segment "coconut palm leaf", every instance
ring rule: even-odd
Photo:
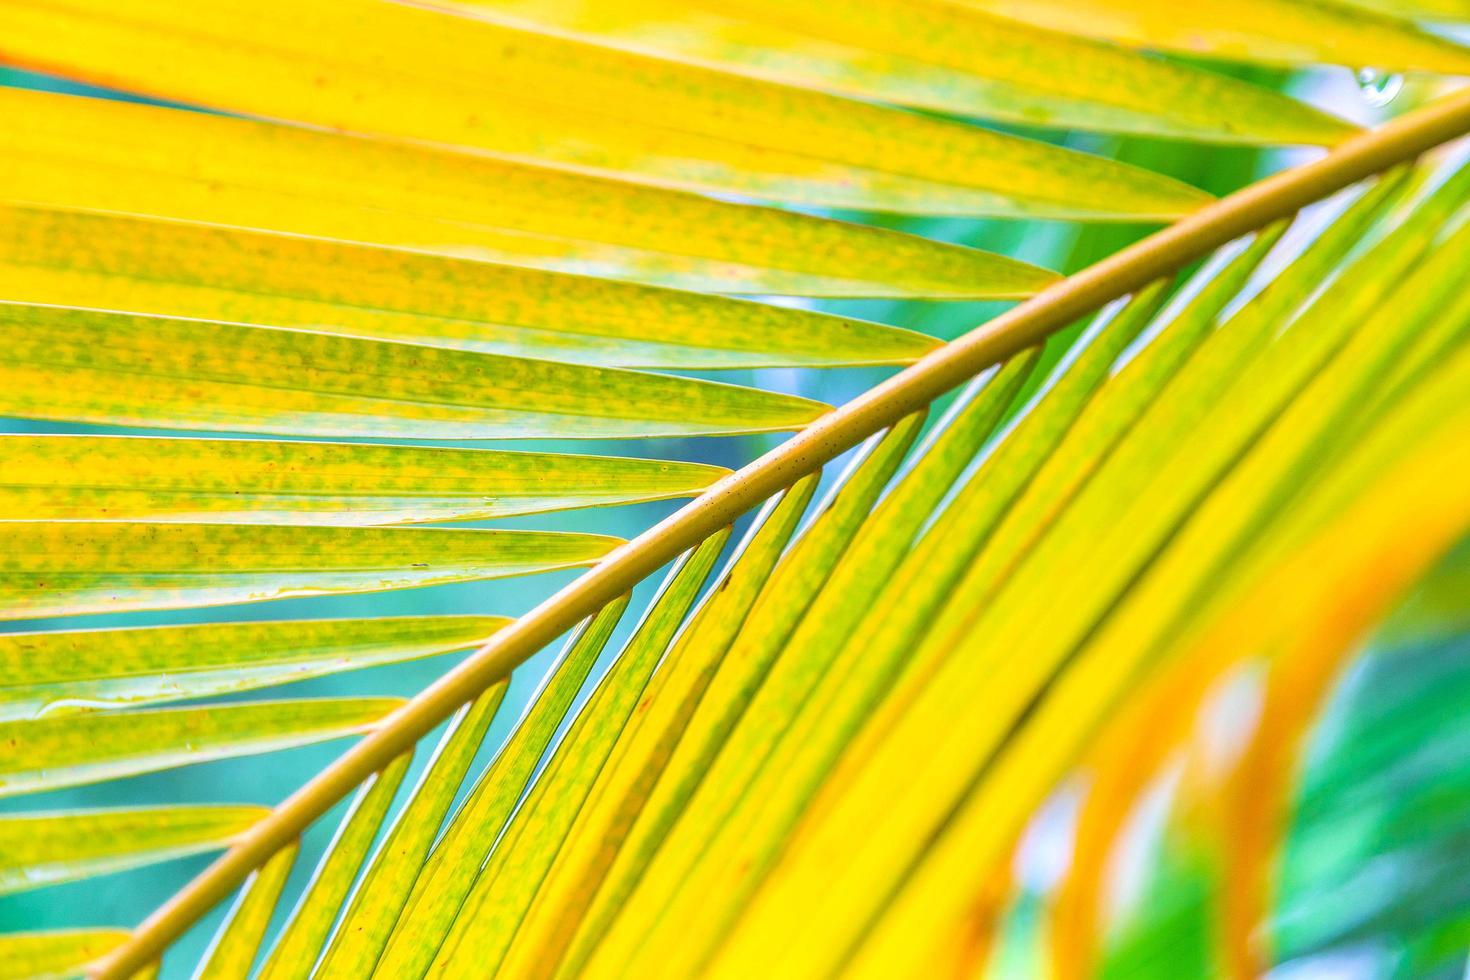
[[[1197,207],[1206,197],[1184,185],[1102,158],[988,131],[589,44],[546,33],[447,15],[441,10],[390,3],[336,0],[304,10],[295,5],[151,4],[120,18],[109,4],[11,4],[0,18],[8,58],[25,65],[62,70],[96,82],[235,112],[314,123],[336,129],[483,150],[495,156],[678,189],[722,192],[808,205],[921,212],[1170,219]],[[384,45],[391,45],[393,66],[384,70]]]
[[[0,818],[0,837],[7,866],[0,868],[0,892],[10,892],[84,878],[223,846],[237,833],[263,817],[264,808],[235,806],[175,806],[162,807],[35,813]]]
[[[211,320],[314,329],[330,323],[335,332],[370,338],[525,357],[614,366],[711,368],[911,362],[935,347],[932,338],[891,327],[800,310],[506,266],[273,235],[83,213],[14,208],[5,217],[13,233],[8,292],[14,298],[60,306],[90,306]],[[1051,277],[996,257],[990,269],[974,269],[991,287],[980,294],[1026,296]],[[348,289],[331,271],[348,267],[357,271]],[[98,243],[116,240],[122,247],[111,251]]]
[[[88,930],[78,929],[9,934],[0,937],[0,973],[7,980],[28,980],[32,978],[54,978],[72,976],[88,962],[117,946],[127,938],[127,931],[119,929],[104,929]]]
[[[0,437],[0,450],[13,469],[0,489],[0,519],[66,520],[93,517],[187,523],[258,524],[381,525],[488,519],[577,508],[693,496],[729,471],[704,464],[598,456],[294,441],[96,436],[11,436]]]
[[[813,0],[788,3],[748,0],[686,4],[664,0],[598,5],[549,0],[458,0],[448,6],[487,18],[554,28],[628,48],[769,79],[930,110],[1059,128],[1131,132],[1245,143],[1333,143],[1346,135],[1343,122],[1288,98],[1229,78],[1112,46],[1036,28],[960,5],[924,0],[878,0],[837,18]]]
[[[185,625],[181,626],[25,632],[0,635],[0,659],[4,679],[0,683],[0,720],[17,720],[115,705],[141,705],[206,697],[275,685],[373,665],[399,662],[473,647],[512,620],[504,617],[450,616]]]
[[[0,240],[0,412],[64,431],[0,436],[0,619],[59,617],[393,590],[592,566],[529,613],[36,629],[0,635],[0,796],[49,792],[352,737],[352,746],[279,806],[48,807],[0,816],[0,887],[31,888],[222,848],[225,853],[139,926],[0,935],[0,976],[136,976],[232,890],[240,892],[194,971],[200,976],[905,976],[979,971],[1012,898],[1011,859],[1034,814],[1070,775],[1087,779],[1073,872],[1058,894],[1025,898],[1057,923],[1046,954],[1065,977],[1145,962],[1152,940],[1111,942],[1097,911],[1115,841],[1158,775],[1192,749],[1196,711],[1242,663],[1261,671],[1261,711],[1227,774],[1187,765],[1181,806],[1212,815],[1164,864],[1161,906],[1207,961],[1246,974],[1366,936],[1397,936],[1424,963],[1463,926],[1453,898],[1382,908],[1369,923],[1301,926],[1319,883],[1273,892],[1275,862],[1291,848],[1296,766],[1344,660],[1469,528],[1470,304],[1459,285],[1470,251],[1470,170],[1434,148],[1470,129],[1463,91],[1365,134],[1286,97],[1088,35],[1167,50],[1195,37],[1209,56],[1457,72],[1470,55],[1402,18],[1331,3],[1178,10],[1110,5],[885,0],[847,13],[761,0],[585,9],[547,3],[115,4],[24,1],[0,8],[0,59],[189,105],[170,107],[9,90]],[[692,192],[895,212],[1179,222],[1067,280],[999,255]],[[1329,154],[1216,202],[1171,178],[1106,158],[895,106],[1007,121],[1251,144],[1324,143]],[[884,324],[711,294],[784,293],[822,296],[1033,298],[950,344]],[[796,432],[739,472],[674,461],[390,444],[404,440],[677,438]],[[581,531],[372,526],[477,520],[698,495],[633,542]],[[662,370],[912,365],[838,409],[789,394]],[[412,698],[240,694],[476,648]],[[355,793],[304,893],[288,887],[310,825]],[[518,718],[497,717],[526,659],[572,631]],[[1337,814],[1352,772],[1303,783],[1301,814]],[[1420,862],[1458,840],[1451,820],[1390,838]],[[1235,872],[1217,886],[1198,872],[1213,851]],[[434,750],[414,771],[415,745],[447,722]],[[91,424],[158,430],[137,436],[73,430]],[[672,562],[651,601],[632,591]],[[1397,628],[1425,635],[1423,603]]]
[[[10,219],[61,224],[69,220],[57,210],[91,212],[93,225],[130,214],[405,248],[417,252],[716,292],[967,297],[1032,292],[1051,278],[1039,270],[980,251],[878,229],[473,155],[233,118],[181,113],[152,106],[15,89],[0,89],[0,105],[10,123],[0,135],[8,199],[31,207]],[[56,240],[18,237],[7,243],[7,262],[27,267],[18,285],[38,278]],[[147,254],[120,242],[97,255],[89,281],[119,290],[117,270],[103,259],[160,269]],[[278,239],[227,235],[214,228],[215,243],[258,243],[287,247]],[[84,270],[69,265],[84,258],[70,253],[52,277],[82,279]],[[169,267],[176,295],[188,293],[186,271]],[[201,295],[229,294],[225,283],[204,282],[194,288]],[[410,294],[398,297],[419,304],[453,299]],[[143,233],[152,226],[135,220],[115,227]],[[286,295],[266,296],[277,311],[289,308]],[[298,280],[316,296],[328,283]],[[88,228],[86,217],[69,218],[72,228]],[[489,267],[484,276],[511,275]],[[339,307],[332,324],[349,312]],[[420,259],[419,268],[440,268]]]

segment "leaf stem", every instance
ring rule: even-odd
[[[1316,161],[1276,174],[1211,204],[1053,286],[945,346],[816,421],[778,447],[714,485],[670,517],[630,541],[507,628],[403,706],[242,835],[233,846],[145,920],[128,939],[89,969],[95,980],[123,980],[161,955],[166,947],[284,845],[291,842],[328,809],[449,716],[568,629],[737,517],[858,443],[991,366],[1039,342],[1080,317],[1167,274],[1242,235],[1470,131],[1470,90],[1468,86],[1374,130],[1350,138]]]

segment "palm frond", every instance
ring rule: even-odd
[[[1115,840],[1149,786],[1192,742],[1195,711],[1241,663],[1263,663],[1261,717],[1232,771],[1182,800],[1218,813],[1221,854],[1242,872],[1217,889],[1218,962],[1258,972],[1280,958],[1255,932],[1274,915],[1270,879],[1292,804],[1292,775],[1344,659],[1470,526],[1462,478],[1470,469],[1470,302],[1458,287],[1470,252],[1470,168],[1413,159],[1470,128],[1465,92],[1365,134],[1301,102],[1132,45],[1255,62],[1463,72],[1470,53],[1412,21],[1464,15],[1445,0],[1385,13],[1369,0],[1221,4],[881,0],[839,13],[804,0],[579,5],[545,1],[134,4],[22,1],[0,8],[0,60],[182,104],[169,107],[5,89],[0,243],[0,413],[53,423],[272,436],[271,440],[79,433],[0,436],[0,620],[201,607],[592,568],[526,616],[425,616],[30,631],[0,637],[0,796],[24,795],[364,735],[282,805],[30,810],[0,817],[0,891],[33,888],[226,847],[225,855],[139,927],[0,935],[0,976],[136,976],[215,903],[244,884],[196,973],[209,977],[416,976],[893,976],[978,971],[1012,894],[1007,867],[1032,814],[1077,766],[1089,779],[1072,875],[1054,897],[1054,965],[1064,977],[1117,967],[1097,910]],[[1070,279],[976,249],[707,195],[898,213],[1178,222]],[[1168,177],[1106,158],[909,109],[1027,124],[1253,145],[1340,143],[1327,156],[1218,201]],[[308,440],[650,439],[795,431],[794,437],[745,469],[598,456]],[[955,342],[738,294],[1018,299],[1040,294]],[[472,648],[479,648],[415,698],[207,699]],[[476,520],[698,495],[637,540],[552,531],[374,526]],[[797,396],[658,370],[914,365],[837,410]],[[490,736],[515,667],[576,627],[508,737]],[[286,888],[307,825],[356,792],[301,899]],[[631,590],[672,560],[664,585],[623,638]],[[1322,226],[1293,212],[1369,178]],[[1110,303],[1070,352],[1047,338]],[[416,743],[448,719],[437,747],[406,790]],[[1450,910],[1436,909],[1412,933],[1457,935]],[[765,506],[717,575],[736,518]],[[822,494],[821,467],[871,437]],[[930,403],[967,381],[967,391],[936,421]],[[1226,245],[1177,289],[1174,272]],[[1290,938],[1287,956],[1331,942]]]

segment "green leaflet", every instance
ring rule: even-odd
[[[8,462],[0,483],[0,520],[143,520],[168,522],[369,525],[489,519],[546,511],[692,496],[729,471],[701,464],[613,457],[376,445],[230,439],[226,440],[134,437],[0,435],[0,457]]]
[[[342,819],[336,834],[305,892],[296,904],[261,969],[262,980],[309,977],[342,907],[387,814],[412,758],[412,753],[404,753],[365,783]]]
[[[0,722],[96,708],[146,704],[217,695],[298,681],[327,674],[449,652],[474,646],[511,621],[500,617],[450,616],[228,623],[94,630],[0,633]]]
[[[224,847],[234,835],[246,829],[268,811],[262,807],[211,805],[20,813],[0,816],[0,895],[105,874]]]
[[[130,933],[122,929],[72,929],[38,932],[0,933],[0,980],[59,980],[76,976],[80,967],[104,954],[125,940]]]
[[[300,843],[293,843],[280,849],[248,879],[216,936],[202,964],[195,974],[195,980],[246,980],[275,908],[276,903],[291,871]]]
[[[518,575],[591,564],[619,543],[618,539],[567,533],[446,529],[402,529],[64,522],[0,522],[0,619],[249,602],[294,596],[371,591]]]
[[[570,31],[601,43],[677,58],[785,83],[948,113],[1064,128],[1117,131],[1244,143],[1333,143],[1352,130],[1345,123],[1277,93],[1172,62],[995,17],[942,0],[875,0],[843,6],[839,15],[816,0],[695,0],[638,0],[616,3],[566,3],[561,0],[456,0],[452,5],[468,12]]]
[[[601,366],[715,368],[792,365],[886,364],[911,362],[938,345],[938,341],[913,331],[794,308],[608,280],[330,241],[123,216],[25,207],[0,208],[8,233],[0,246],[0,290],[8,300],[313,330],[449,348]],[[1026,296],[1055,277],[996,257],[994,274],[981,270],[977,291],[1002,297]]]
[[[388,933],[408,898],[408,889],[423,863],[464,778],[505,695],[509,680],[496,684],[460,710],[452,720],[413,791],[369,863],[324,954],[317,975],[324,977],[361,977],[370,973],[388,939]]]
[[[303,435],[454,439],[545,437],[584,438],[750,432],[796,428],[821,414],[824,407],[808,400],[713,382],[291,330],[0,303],[0,412],[25,417],[108,424]]]
[[[1459,722],[1470,699],[1464,637],[1445,643],[1435,641],[1371,655],[1356,677],[1345,678],[1308,754],[1289,832],[1282,844],[1278,939],[1284,957],[1309,954],[1346,940],[1371,939],[1420,939],[1422,961],[1404,963],[1396,976],[1429,975],[1454,963],[1464,927],[1458,889],[1463,879],[1464,851],[1461,847],[1468,813],[1464,738]],[[1369,899],[1365,910],[1358,875],[1368,861],[1406,872]],[[1430,758],[1447,765],[1425,765]]]
[[[423,973],[443,940],[495,842],[495,836],[510,817],[528,781],[605,643],[603,627],[588,626],[583,634],[570,639],[559,661],[529,704],[512,735],[479,780],[460,811],[452,819],[443,838],[420,873],[374,975],[387,977]],[[660,601],[668,608],[678,608],[690,600],[704,580],[730,534],[727,530],[708,539],[673,570]],[[614,621],[621,616],[626,600],[609,606],[599,616]]]
[[[1194,209],[1208,197],[1170,179],[1108,160],[978,128],[673,62],[403,4],[321,0],[307,9],[279,0],[249,4],[214,3],[202,19],[192,2],[159,0],[122,17],[104,0],[72,0],[63,8],[30,0],[0,8],[0,27],[9,57],[42,61],[63,74],[214,108],[388,138],[467,148],[499,157],[660,186],[826,207],[897,211],[1063,217],[1167,219]]]
[[[315,699],[117,712],[98,712],[39,720],[0,722],[0,742],[7,750],[0,762],[0,796],[11,796],[91,783],[206,761],[267,752],[362,733],[403,702],[393,698]]]

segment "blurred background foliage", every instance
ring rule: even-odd
[[[1462,546],[1337,678],[1310,735],[1310,747],[1292,795],[1291,833],[1275,870],[1276,900],[1269,927],[1284,964],[1273,975],[1285,977],[1458,977],[1468,975],[1465,950],[1470,944],[1470,705],[1470,546]],[[1205,976],[1220,972],[1214,925],[1223,882],[1214,841],[1191,820],[1181,760],[1167,769],[1131,818],[1110,885],[1103,976],[1114,978]],[[570,571],[528,578],[174,612],[88,616],[87,628],[209,621],[460,613],[519,615],[578,573]],[[245,757],[0,803],[0,811],[145,804],[156,800],[274,804],[335,758],[341,745],[328,743],[276,753],[267,766]],[[840,217],[995,251],[1069,274],[1156,230],[1157,225],[899,217],[881,214],[824,212]],[[0,897],[0,931],[135,923],[143,910],[160,904],[208,862],[206,854],[104,877]],[[1043,902],[1065,871],[1077,791],[1065,786],[1039,815],[1015,859],[1016,890],[989,975],[1008,978],[1045,975]],[[996,127],[1126,161],[1223,195],[1318,152],[1217,146],[1153,139]],[[1434,94],[1411,80],[1386,103],[1383,83],[1362,84],[1347,70],[1279,71],[1211,64],[1209,68],[1286,92],[1359,123],[1374,124],[1420,104]],[[1009,303],[870,300],[783,301],[903,326],[949,340],[994,315]],[[884,367],[825,370],[765,369],[708,375],[840,404],[892,372]],[[439,676],[457,654],[306,681],[294,692],[302,696],[410,694]],[[599,443],[597,451],[738,466],[778,442],[780,435]],[[635,535],[680,506],[672,501],[496,521],[493,525]],[[1223,678],[1209,706],[1227,720],[1198,739],[1238,744],[1255,709],[1250,677]],[[518,714],[559,644],[517,672],[478,761],[485,762]],[[343,802],[306,834],[277,919],[302,889],[344,810]],[[166,963],[166,976],[197,961],[227,908],[222,905],[195,926]],[[0,85],[133,98],[34,73],[0,67]],[[160,432],[0,419],[2,432]],[[1081,324],[1054,337],[1031,383],[1038,384],[1081,332]],[[522,441],[505,448],[586,452],[586,443]],[[6,631],[57,628],[61,621],[33,620],[0,625]],[[659,579],[652,575],[634,595],[634,608],[647,601]],[[637,618],[626,616],[608,650],[615,651]],[[421,751],[403,785],[405,793],[429,757]]]

